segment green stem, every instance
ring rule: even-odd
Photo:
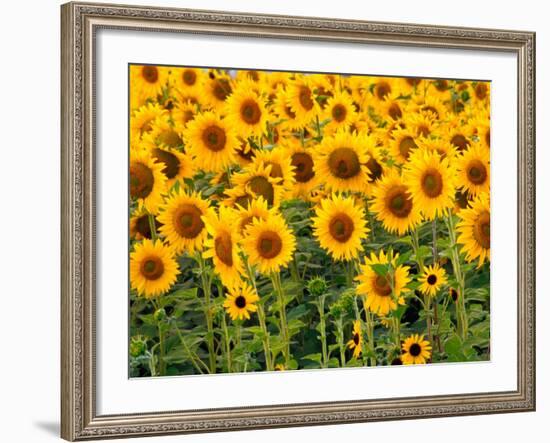
[[[262,342],[264,351],[266,366],[266,370],[270,371],[274,370],[272,355],[270,347],[270,338],[266,323],[266,317],[264,309],[262,303],[258,301],[257,308],[258,318],[259,324],[262,330],[263,336]],[[256,294],[258,294],[256,280],[254,272],[247,259],[245,261],[248,280],[253,287]]]
[[[322,349],[322,367],[324,368],[328,367],[328,356],[326,335],[325,312],[325,302],[326,294],[322,294],[319,298],[318,308],[320,317],[320,330]]]
[[[365,317],[367,336],[367,345],[372,354],[369,359],[370,366],[377,366],[377,362],[376,357],[374,351],[374,323],[372,315],[364,304]]]
[[[466,310],[465,299],[464,295],[465,289],[465,284],[464,277],[460,263],[460,258],[456,241],[456,235],[454,222],[451,210],[448,210],[447,225],[451,247],[452,254],[451,259],[453,270],[459,286],[458,291],[458,295],[459,299],[457,305],[457,327],[459,334],[462,339],[466,339],[468,332],[468,320]]]
[[[197,371],[202,374],[210,372],[208,367],[204,363],[188,346],[177,325],[173,325],[179,338],[180,342],[183,346],[185,350],[188,355],[191,362]],[[204,369],[202,369],[200,365],[202,365]]]
[[[343,325],[342,315],[340,315],[335,321],[337,332],[337,342],[339,347],[340,357],[340,363],[341,367],[345,367],[346,365],[345,349]]]
[[[154,242],[156,241],[158,237],[157,236],[155,220],[153,215],[149,213],[148,215],[149,229],[150,227],[152,241]]]
[[[216,373],[216,358],[214,346],[214,333],[212,312],[211,305],[211,276],[207,274],[206,265],[202,255],[198,252],[197,259],[200,270],[202,288],[204,293],[205,301],[204,309],[207,326],[207,343],[209,354],[209,365],[210,373]]]
[[[227,372],[232,372],[232,364],[231,349],[230,342],[231,342],[228,331],[225,313],[224,313],[222,317],[222,327],[224,335],[225,340],[225,358],[227,366]]]
[[[285,367],[288,368],[290,360],[290,342],[288,330],[288,326],[286,316],[286,305],[285,298],[280,279],[280,273],[272,273],[271,278],[276,293],[277,293],[279,305],[280,325],[280,330],[283,342],[284,343],[283,352],[285,360]]]

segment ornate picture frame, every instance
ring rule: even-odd
[[[61,6],[62,28],[62,115],[61,237],[62,241],[61,366],[61,436],[69,441],[114,437],[123,437],[314,425],[529,411],[535,410],[535,34],[531,32],[465,28],[267,15],[84,3],[74,2]],[[517,57],[517,113],[518,117],[517,152],[518,163],[517,176],[518,207],[517,222],[517,389],[503,392],[486,392],[446,395],[210,409],[98,415],[96,411],[96,247],[96,183],[95,142],[96,32],[100,29],[165,32],[317,41],[337,43],[377,44],[442,49],[466,49],[511,53]]]

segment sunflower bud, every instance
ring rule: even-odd
[[[165,308],[161,308],[157,310],[156,310],[154,314],[154,317],[155,321],[160,322],[166,319],[167,315],[165,310],[163,309]]]
[[[322,295],[326,292],[327,288],[327,284],[324,278],[322,277],[316,277],[312,279],[307,283],[307,285],[308,291],[314,296],[318,296]]]
[[[129,346],[130,355],[135,358],[144,355],[147,349],[146,341],[143,337],[139,336],[136,336],[131,338],[130,347]]]

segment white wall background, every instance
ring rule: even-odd
[[[0,404],[0,440],[8,442],[33,442],[56,441],[59,430],[59,253],[59,4],[59,0],[28,0],[3,4],[0,20],[0,230]],[[422,23],[537,31],[538,174],[537,223],[543,227],[549,223],[550,208],[545,190],[550,188],[550,176],[543,168],[550,160],[550,136],[545,132],[550,115],[546,102],[550,99],[550,58],[550,33],[545,3],[536,0],[510,1],[485,1],[460,0],[452,3],[433,0],[378,2],[362,2],[351,0],[326,1],[266,0],[261,1],[231,0],[125,0],[133,3],[195,8]],[[538,230],[537,338],[538,412],[531,413],[302,428],[155,438],[140,441],[218,442],[222,437],[225,442],[334,441],[355,440],[392,442],[402,438],[410,442],[442,441],[446,443],[470,441],[547,441],[547,420],[550,415],[550,382],[547,377],[550,355],[545,344],[550,338],[550,323],[546,317],[550,304],[545,281],[545,253],[550,246],[550,234],[542,228]]]

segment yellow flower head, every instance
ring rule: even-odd
[[[202,217],[206,215],[209,210],[209,206],[208,202],[202,199],[198,193],[189,193],[180,188],[177,192],[172,194],[166,201],[158,218],[163,225],[159,228],[162,234],[178,254],[185,251],[192,255],[195,251],[201,251],[207,234]]]
[[[197,167],[206,171],[211,171],[218,172],[225,169],[235,162],[235,153],[239,143],[235,132],[225,119],[221,119],[218,115],[212,112],[204,112],[188,123],[187,127],[184,132],[186,143],[185,147],[187,152],[192,156]]]
[[[490,199],[488,193],[481,193],[470,203],[469,207],[458,212],[458,216],[460,220],[456,227],[459,234],[457,240],[458,243],[463,245],[461,252],[466,253],[466,259],[469,263],[479,258],[479,266],[483,265],[484,261],[490,259]]]
[[[136,149],[132,148],[130,151],[129,179],[130,193],[131,198],[137,200],[139,208],[145,207],[149,212],[153,214],[157,212],[159,206],[162,202],[162,196],[166,191],[166,177],[163,173],[164,164],[155,161],[148,152],[142,149]]]
[[[472,145],[459,156],[457,158],[457,185],[468,193],[473,196],[483,192],[489,192],[490,184],[490,175],[489,150],[479,143],[472,143]]]
[[[376,184],[373,188],[373,202],[371,206],[372,211],[376,214],[376,218],[381,221],[385,229],[390,232],[396,232],[400,235],[404,235],[408,230],[413,229],[420,223],[422,219],[419,206],[414,203],[408,187],[404,183],[398,172],[393,169],[387,170],[384,175]]]
[[[268,113],[266,109],[264,99],[258,94],[254,90],[252,82],[248,81],[240,84],[226,100],[225,109],[226,118],[229,123],[237,132],[241,137],[246,139],[251,136],[261,136],[266,130],[266,126]]]
[[[447,279],[446,275],[445,270],[437,264],[429,266],[425,266],[423,274],[418,279],[419,283],[421,283],[419,290],[424,294],[428,295],[432,297],[436,296],[441,287],[447,283]]]
[[[362,339],[361,324],[360,320],[355,320],[353,323],[352,339],[347,342],[347,346],[349,349],[353,349],[353,357],[357,358],[361,355],[362,349]]]
[[[205,243],[205,250],[203,254],[204,258],[212,258],[214,265],[215,272],[219,275],[222,282],[227,287],[232,288],[240,283],[240,278],[244,271],[243,265],[240,255],[240,248],[238,243],[240,236],[234,210],[224,206],[220,206],[218,215],[212,211],[207,216],[203,217],[207,230],[210,236]]]
[[[319,241],[322,248],[328,251],[335,260],[350,260],[357,257],[363,249],[361,242],[366,236],[369,231],[366,224],[365,215],[363,208],[357,205],[351,197],[345,197],[334,194],[329,198],[323,199],[320,203],[316,210],[316,215],[313,219],[313,224],[314,234]]]
[[[268,274],[275,272],[279,272],[281,268],[286,267],[292,258],[296,245],[296,240],[293,233],[288,227],[283,217],[277,214],[274,214],[266,220],[256,219],[245,229],[245,237],[242,241],[244,250],[251,264],[256,265],[261,273]]]
[[[424,336],[414,334],[407,338],[402,345],[402,355],[401,357],[403,364],[407,365],[414,364],[425,364],[430,359],[432,347],[428,341],[424,340]]]
[[[406,289],[407,284],[411,281],[409,274],[409,267],[401,265],[397,266],[396,263],[398,256],[390,252],[387,256],[382,249],[378,256],[372,251],[370,257],[365,257],[365,264],[361,265],[359,275],[355,278],[359,283],[356,289],[357,293],[366,297],[365,306],[372,312],[384,317],[391,311],[397,309],[398,304],[404,304],[404,300],[402,296]],[[386,265],[388,271],[384,272],[377,271],[372,265]]]
[[[136,290],[139,295],[148,298],[156,297],[165,293],[173,286],[180,272],[172,251],[159,240],[153,241],[146,239],[140,243],[136,243],[134,247],[134,251],[130,253],[130,281],[132,289]]]
[[[244,282],[241,286],[231,289],[224,302],[223,305],[233,321],[239,319],[239,320],[250,319],[250,313],[257,312],[257,307],[256,303],[260,300],[254,289]]]

